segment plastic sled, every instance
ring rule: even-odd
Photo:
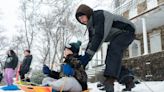
[[[20,89],[26,92],[52,92],[52,87],[48,87],[36,86],[29,86],[23,85],[19,85]]]

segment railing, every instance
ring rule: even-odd
[[[112,11],[114,14],[122,15],[124,12],[134,7],[137,7],[138,4],[144,2],[146,0],[129,0],[125,3],[124,3]]]
[[[130,0],[128,1],[125,3],[124,3],[118,7],[113,10],[112,12],[115,14],[121,15],[119,14],[121,14],[132,7],[132,1],[134,0]]]

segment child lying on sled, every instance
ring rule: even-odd
[[[43,79],[42,83],[43,85],[47,85],[52,86],[53,89],[57,91],[62,91],[60,90],[65,91],[76,92],[80,92],[84,90],[87,90],[87,75],[83,67],[84,66],[79,65],[78,62],[80,62],[76,59],[80,56],[78,54],[81,43],[81,42],[78,41],[77,43],[70,43],[68,47],[67,45],[64,50],[64,56],[65,60],[63,64],[61,66],[61,71],[59,72],[53,71],[49,69],[46,65],[44,65],[43,70],[44,74],[48,75],[48,77]]]

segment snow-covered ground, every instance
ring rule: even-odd
[[[164,81],[156,81],[158,82],[153,81],[151,82],[141,82],[141,84],[137,84],[135,88],[131,90],[133,91],[131,92],[164,92]],[[99,91],[96,86],[98,84],[96,83],[88,83],[90,90],[91,88],[90,92],[106,92],[104,91]],[[121,90],[125,87],[121,85],[116,82],[115,85],[115,92],[121,92]],[[0,90],[0,92],[25,92],[23,91],[6,91]]]
[[[132,92],[164,92],[164,81],[160,81],[156,82],[152,81],[154,82],[141,82],[141,84],[137,84],[135,88],[132,89]],[[89,88],[93,89],[89,92],[106,92],[104,91],[99,91],[96,86],[98,84],[96,83],[89,83],[88,86],[89,84]],[[122,85],[117,83],[116,81],[115,83],[115,92],[121,92],[121,90],[125,87],[123,86]]]

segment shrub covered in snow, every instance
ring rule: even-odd
[[[32,74],[31,78],[31,82],[38,84],[42,84],[43,77],[44,79],[46,77],[42,72],[41,70],[36,70],[38,71],[34,71]]]

